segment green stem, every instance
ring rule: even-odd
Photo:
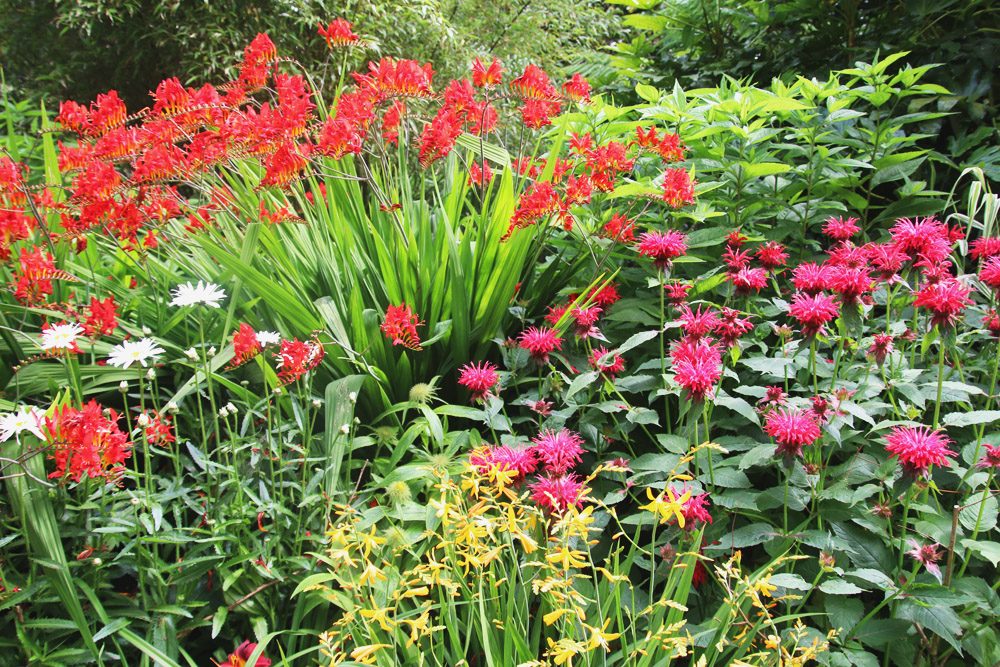
[[[938,429],[943,386],[944,372],[944,352],[945,344],[942,332],[938,328],[939,338],[938,374],[937,395],[935,405],[933,425],[934,430]]]

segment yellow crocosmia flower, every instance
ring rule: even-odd
[[[590,638],[586,645],[588,651],[593,650],[600,646],[604,648],[606,652],[610,652],[609,641],[616,639],[620,636],[620,633],[609,633],[605,632],[610,624],[611,619],[607,618],[600,629],[586,624],[583,624],[590,634]]]
[[[366,562],[366,565],[358,582],[363,585],[367,583],[375,585],[378,581],[387,581],[387,578],[380,569],[370,562]]]
[[[354,649],[350,654],[352,659],[363,664],[373,664],[375,658],[375,654],[379,649],[389,647],[389,644],[383,644],[376,644],[360,646]]]
[[[571,609],[561,608],[548,613],[543,616],[543,620],[545,625],[549,626],[556,622],[560,618],[564,615],[569,613],[573,613]]]
[[[362,617],[371,621],[378,622],[383,631],[388,632],[397,624],[387,617],[388,613],[394,609],[390,608],[377,608],[375,609],[362,609],[359,613]],[[374,606],[374,600],[371,599],[372,605]]]
[[[420,637],[428,635],[430,631],[429,624],[430,618],[429,611],[425,611],[415,620],[405,620],[401,623],[409,624],[411,628],[409,636],[409,640],[405,646],[408,648],[413,645]]]
[[[667,485],[663,493],[655,496],[651,488],[647,488],[647,493],[650,503],[639,508],[657,514],[660,518],[660,523],[666,523],[672,517],[676,517],[679,527],[683,528],[685,524],[683,513],[683,505],[689,501],[691,496],[690,491],[686,491],[678,498],[671,487]]]
[[[754,585],[754,589],[760,592],[763,596],[771,597],[773,592],[777,590],[777,586],[769,584],[769,582],[771,575],[767,574],[766,576],[758,580]]]
[[[576,655],[585,651],[585,647],[581,644],[570,639],[564,638],[554,642],[551,638],[547,638],[549,648],[546,655],[552,657],[554,665],[572,664],[572,658]]]
[[[386,542],[386,538],[376,537],[375,534],[376,527],[372,525],[371,530],[369,534],[362,533],[358,533],[358,538],[360,541],[366,558],[370,555],[371,550]]]
[[[613,582],[628,581],[628,575],[616,575],[611,572],[605,568],[601,567],[597,567],[596,570],[604,575],[609,581]]]
[[[402,598],[411,598],[419,596],[427,596],[429,593],[429,588],[425,585],[410,589],[402,593]]]
[[[765,640],[765,647],[772,650],[776,649],[780,646],[781,642],[780,636],[772,635],[768,635]]]
[[[577,551],[569,551],[564,544],[559,552],[551,553],[546,556],[546,560],[553,563],[561,563],[563,571],[571,567],[576,568],[580,568],[585,567],[588,563],[583,552]]]

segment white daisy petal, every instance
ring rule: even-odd
[[[190,282],[179,285],[172,292],[174,299],[167,305],[176,306],[188,306],[200,304],[215,308],[219,308],[219,303],[226,295],[219,285],[199,281],[196,286]]]
[[[6,441],[12,436],[28,431],[40,439],[45,439],[41,429],[45,412],[35,407],[27,408],[22,405],[17,413],[10,413],[0,416],[0,441]]]
[[[84,332],[84,329],[75,323],[63,323],[54,325],[42,331],[40,346],[45,351],[60,349],[73,349],[77,338]]]
[[[157,346],[156,342],[150,338],[143,338],[137,341],[128,340],[114,347],[110,352],[107,362],[113,366],[128,369],[132,363],[137,362],[146,367],[153,358],[164,353],[163,349]]]

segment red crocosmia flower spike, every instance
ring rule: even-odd
[[[251,655],[257,647],[257,643],[252,643],[247,640],[240,644],[235,651],[235,652],[229,655],[227,660],[219,665],[219,667],[270,667],[271,660],[262,656],[257,659],[255,665],[249,665],[248,661]]]
[[[571,154],[585,157],[589,155],[592,149],[593,145],[592,139],[590,133],[586,133],[581,136],[574,132],[570,134],[569,150]]]
[[[495,56],[488,67],[484,66],[480,59],[476,57],[472,67],[473,84],[477,87],[492,87],[500,84],[502,80],[502,67],[500,62]]]
[[[956,453],[947,448],[951,441],[943,432],[929,429],[925,427],[911,427],[895,426],[886,438],[886,450],[890,453],[890,457],[896,457],[902,465],[904,474],[914,477],[926,476],[931,465],[951,466],[947,456],[954,456]]]
[[[307,145],[297,146],[289,141],[281,144],[272,156],[266,162],[266,172],[259,187],[274,187],[284,188],[304,176],[303,171],[308,165],[308,161],[301,152]]]
[[[340,18],[336,18],[326,28],[321,24],[319,24],[318,34],[324,37],[327,43],[329,48],[349,46],[359,43],[360,37],[352,32],[352,23]]]
[[[48,295],[52,294],[53,290],[52,279],[58,279],[77,282],[75,277],[62,270],[56,269],[51,255],[39,247],[35,247],[29,252],[27,248],[21,247],[18,270],[13,273],[13,284],[15,297],[21,304],[32,305],[43,303]]]
[[[91,302],[86,308],[87,316],[83,324],[84,331],[86,335],[94,337],[98,335],[110,335],[117,326],[117,308],[113,297],[111,295],[102,301],[91,296]]]
[[[521,76],[510,81],[510,87],[517,97],[527,100],[558,101],[561,97],[559,93],[550,82],[548,75],[541,68],[529,63]]]
[[[637,248],[639,255],[651,257],[654,265],[657,269],[665,271],[671,266],[672,260],[685,254],[687,250],[687,238],[684,233],[674,230],[668,230],[663,232],[657,231],[643,233]]]
[[[484,163],[484,168],[480,168],[479,163],[473,162],[469,168],[469,176],[467,182],[468,187],[475,185],[480,187],[484,187],[490,183],[493,176],[493,172],[487,163]]]
[[[860,228],[857,225],[858,219],[851,217],[846,218],[840,217],[830,217],[825,222],[824,233],[831,238],[838,241],[846,241],[859,232]]]
[[[665,170],[662,186],[664,190],[660,198],[674,208],[679,208],[686,204],[694,204],[694,183],[687,171],[682,168],[674,168]]]
[[[926,284],[918,293],[913,303],[915,307],[923,307],[931,312],[931,326],[938,326],[942,328],[953,326],[966,308],[972,301],[969,297],[971,289],[966,287],[956,279],[951,278],[931,284]]]
[[[391,340],[393,345],[402,345],[407,348],[416,351],[422,350],[416,328],[422,325],[417,316],[405,302],[398,306],[389,305],[386,315],[381,328],[387,338]]]
[[[397,145],[399,134],[398,129],[405,114],[406,110],[405,103],[399,100],[394,100],[392,105],[383,117],[382,126],[382,136],[387,145]]]
[[[323,345],[316,339],[308,341],[298,341],[296,337],[291,340],[282,340],[276,357],[279,361],[278,367],[279,371],[278,376],[279,382],[282,386],[293,382],[301,377],[307,372],[317,367],[324,357],[325,353]]]
[[[560,515],[571,506],[579,508],[590,489],[575,475],[569,474],[554,476],[550,474],[540,477],[533,483],[529,487],[532,492],[532,499],[548,514]]]
[[[801,456],[803,447],[812,444],[821,437],[820,425],[812,412],[807,412],[797,409],[787,409],[777,408],[768,413],[764,429],[778,444],[775,454],[780,455],[789,463],[794,456]]]
[[[803,337],[811,338],[821,333],[825,324],[838,315],[838,307],[832,297],[820,294],[811,295],[803,293],[798,293],[793,298],[788,313],[797,320],[802,328]]]
[[[553,329],[545,327],[540,328],[530,327],[522,332],[518,340],[519,347],[528,351],[532,359],[541,364],[547,364],[549,360],[549,354],[555,350],[561,350],[563,339],[559,337]]]
[[[228,366],[231,369],[236,368],[250,361],[260,353],[262,349],[254,329],[245,323],[241,323],[238,330],[233,336],[234,355],[232,360]]]
[[[132,444],[118,426],[119,416],[115,410],[109,409],[105,418],[104,408],[92,399],[79,410],[68,405],[56,410],[52,418],[46,418],[47,439],[51,446],[51,457],[55,460],[56,470],[48,476],[55,479],[67,476],[75,481],[80,481],[85,475],[90,478],[100,477],[111,480],[116,479],[123,470],[122,463],[131,456]]]
[[[595,370],[601,373],[602,376],[608,379],[613,380],[616,375],[624,370],[625,366],[624,358],[617,354],[611,354],[613,353],[602,346],[594,349],[589,358],[589,365]]]
[[[426,63],[422,66],[415,60],[394,60],[390,58],[383,58],[377,63],[369,62],[369,74],[351,73],[359,89],[371,95],[378,101],[391,97],[406,97],[429,98],[434,96],[431,86],[434,73],[431,63]]]
[[[572,101],[590,102],[590,85],[584,77],[577,72],[572,78],[561,86],[561,91],[565,98]]]
[[[602,228],[600,235],[624,244],[630,244],[635,241],[634,232],[634,221],[616,212]]]
[[[442,107],[430,124],[426,125],[420,139],[420,148],[419,159],[421,166],[425,168],[437,160],[446,157],[454,147],[457,139],[462,134],[464,122],[464,116],[458,111],[452,108]]]
[[[501,240],[507,240],[516,229],[524,228],[539,222],[559,209],[561,201],[552,184],[548,182],[535,182],[527,192],[521,195],[517,208],[511,218],[510,225],[507,232]]]
[[[495,365],[488,362],[482,362],[478,364],[468,364],[460,368],[459,384],[467,388],[472,394],[471,398],[475,401],[482,401],[490,395],[493,389],[499,382],[499,376]]]

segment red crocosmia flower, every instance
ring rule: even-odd
[[[688,392],[688,399],[692,401],[700,401],[712,396],[714,387],[722,373],[720,347],[709,339],[704,339],[696,342],[682,340],[675,343],[670,354],[676,382]]]
[[[491,394],[492,390],[499,382],[499,376],[495,365],[488,362],[482,362],[478,364],[468,364],[460,368],[459,384],[470,390],[472,400],[481,401]]]
[[[298,379],[308,371],[318,366],[324,355],[323,345],[316,341],[298,341],[296,337],[291,340],[282,340],[276,357],[279,361],[278,366],[279,370],[278,377],[280,385],[286,385]]]
[[[434,73],[431,63],[426,63],[422,66],[415,60],[396,60],[387,57],[381,59],[379,63],[369,62],[367,74],[351,73],[356,82],[359,90],[368,94],[378,101],[391,97],[405,97],[430,98],[434,96],[431,86]]]
[[[951,466],[947,456],[956,454],[947,448],[951,441],[943,432],[929,429],[925,427],[911,427],[895,426],[886,438],[886,450],[890,453],[890,457],[896,457],[902,465],[904,474],[915,477],[926,476],[931,465]]]
[[[270,667],[271,660],[262,656],[258,658],[254,665],[249,665],[247,662],[253,652],[257,647],[257,643],[251,643],[247,640],[240,644],[237,648],[235,652],[229,655],[228,660],[220,664],[219,667]]]
[[[473,162],[469,168],[469,176],[466,184],[470,187],[474,185],[484,187],[490,183],[493,177],[493,173],[488,164],[484,163],[484,169],[480,168],[479,163]]]
[[[795,409],[785,409],[779,408],[770,412],[767,417],[764,430],[778,443],[775,455],[780,455],[788,461],[796,456],[801,456],[803,447],[812,444],[822,436],[819,424],[813,413]]]
[[[56,269],[51,255],[39,247],[35,247],[30,251],[23,246],[20,250],[19,265],[19,270],[14,273],[13,282],[15,298],[22,304],[31,305],[42,303],[54,291],[51,279],[63,277],[64,273]]]
[[[679,319],[686,334],[688,339],[693,342],[698,340],[712,332],[719,322],[718,314],[711,309],[707,309],[703,312],[700,305],[696,311],[692,311],[688,305],[681,305]]]
[[[564,97],[570,101],[585,102],[590,103],[590,83],[581,75],[577,73],[561,86],[561,91]]]
[[[905,553],[910,556],[923,565],[930,574],[932,574],[941,584],[943,576],[937,563],[941,558],[943,554],[937,551],[938,544],[920,544],[915,540],[911,538],[907,542],[913,548]]]
[[[629,244],[635,242],[634,233],[634,221],[616,212],[609,222],[605,223],[601,232],[601,236],[615,240],[619,242]]]
[[[767,273],[763,268],[757,267],[752,268],[748,267],[743,267],[739,271],[727,274],[726,279],[732,283],[734,290],[737,295],[744,296],[748,295],[753,291],[758,292],[767,285]]]
[[[590,203],[592,198],[593,184],[588,175],[583,175],[578,178],[570,174],[567,180],[565,197],[568,204],[583,204]]]
[[[532,499],[548,514],[563,514],[570,506],[580,507],[589,490],[574,473],[554,476],[550,474],[540,477],[533,483],[529,487],[532,492]]]
[[[821,265],[814,263],[803,263],[793,269],[793,284],[796,290],[809,294],[817,294],[828,288],[828,283],[830,274],[828,265]]]
[[[931,326],[949,327],[954,325],[967,306],[973,303],[969,296],[971,289],[964,286],[956,279],[953,278],[926,285],[918,292],[913,306],[927,308],[931,313]]]
[[[605,193],[613,191],[618,174],[631,172],[634,167],[635,161],[627,156],[627,146],[620,142],[612,141],[587,152],[586,163],[594,186]]]
[[[593,147],[593,142],[590,134],[586,133],[581,136],[574,132],[570,133],[570,153],[574,155],[585,156],[589,156]]]
[[[682,168],[672,168],[664,172],[662,201],[667,202],[672,208],[679,208],[684,205],[694,203],[694,183],[687,171]]]
[[[982,237],[972,242],[970,246],[970,256],[976,259],[983,259],[1000,255],[1000,237]]]
[[[984,453],[977,463],[976,466],[980,468],[991,468],[1000,470],[1000,446],[994,446],[987,444],[983,444]]]
[[[823,329],[823,325],[833,319],[838,314],[838,308],[832,297],[820,294],[812,295],[799,293],[794,296],[788,313],[797,320],[802,328],[803,337],[811,338],[819,334]]]
[[[668,230],[664,232],[657,231],[642,233],[637,249],[640,256],[652,257],[654,267],[665,272],[671,266],[672,260],[685,254],[687,250],[687,238],[684,233],[674,230]]]
[[[599,371],[606,378],[613,380],[615,375],[623,371],[626,364],[620,355],[614,354],[602,346],[594,349],[589,358],[589,363],[592,369]]]
[[[694,286],[690,284],[673,281],[664,285],[663,288],[666,292],[665,298],[667,302],[676,307],[683,303],[687,299],[687,294]]]
[[[383,117],[382,124],[382,136],[385,141],[387,146],[398,144],[399,133],[398,129],[406,112],[405,102],[398,100],[394,100],[392,105]]]
[[[1000,295],[1000,257],[996,256],[991,256],[983,262],[980,272],[980,278],[984,283],[988,285],[996,292]]]
[[[886,333],[884,334],[875,334],[871,345],[868,351],[868,356],[874,359],[880,367],[883,363],[885,358],[893,352],[894,348],[893,344],[894,338],[891,334]]]
[[[318,34],[324,37],[327,43],[329,48],[348,46],[358,43],[361,38],[352,32],[352,23],[340,18],[336,18],[326,28],[321,24],[319,24]]]
[[[495,56],[488,68],[484,65],[480,59],[476,58],[472,65],[473,84],[477,87],[492,87],[500,84],[502,79],[502,67],[500,62]]]
[[[167,448],[176,441],[170,418],[162,415],[158,411],[147,410],[142,413],[145,417],[147,421],[145,428],[145,437],[147,442],[155,446]]]
[[[238,367],[250,361],[261,352],[262,347],[253,328],[247,324],[241,323],[238,330],[233,336],[234,356],[228,367],[231,369]]]
[[[561,350],[563,339],[558,336],[555,331],[550,328],[530,327],[522,332],[518,340],[521,348],[527,350],[532,358],[539,364],[547,364],[549,360],[549,354],[554,350]]]
[[[536,456],[549,474],[560,475],[568,471],[580,462],[583,452],[583,440],[580,435],[564,428],[557,431],[550,429],[543,429],[533,440]]]
[[[532,99],[527,99],[519,109],[522,115],[522,119],[527,128],[536,130],[551,124],[551,117],[559,114],[561,107],[560,102]]]
[[[825,222],[824,233],[831,238],[838,241],[846,241],[859,232],[860,229],[857,225],[858,219],[853,217],[844,218],[842,217],[830,217]]]
[[[94,337],[98,335],[110,335],[117,326],[117,312],[113,297],[111,295],[102,301],[91,296],[91,302],[87,309],[87,316],[83,324],[84,331],[86,335]]]
[[[552,184],[547,182],[537,182],[532,184],[530,189],[520,197],[518,206],[511,218],[510,225],[502,240],[506,240],[517,229],[523,228],[539,222],[556,211],[560,207],[561,201]]]
[[[409,305],[405,303],[398,306],[389,305],[383,324],[380,327],[385,336],[391,340],[393,345],[401,345],[415,351],[422,350],[416,328],[423,324],[411,310]]]
[[[84,477],[114,479],[123,471],[122,463],[131,456],[132,444],[118,426],[119,416],[115,410],[109,409],[105,418],[104,408],[92,399],[79,410],[69,405],[57,409],[52,417],[46,419],[47,440],[51,447],[51,457],[55,460],[56,470],[48,476],[55,479],[67,476],[77,482]]]
[[[561,97],[559,93],[550,82],[548,75],[542,69],[530,63],[525,69],[522,75],[511,81],[510,86],[515,95],[526,100],[558,101]]]
[[[750,322],[749,318],[742,318],[740,311],[724,307],[719,311],[720,318],[714,330],[720,341],[725,348],[729,349],[737,345],[739,338],[753,329],[753,325]]]
[[[668,133],[658,136],[656,127],[650,127],[645,133],[642,127],[636,127],[636,139],[631,143],[658,154],[664,162],[678,162],[684,159],[685,147],[678,134]]]
[[[771,241],[758,248],[757,253],[760,262],[763,267],[769,271],[773,271],[785,265],[789,255],[785,251],[785,247],[776,241]]]
[[[984,328],[988,329],[993,336],[1000,338],[1000,316],[995,309],[991,309],[981,320]]]
[[[55,123],[62,126],[64,129],[75,132],[78,134],[84,134],[90,125],[90,120],[87,108],[74,101],[65,101],[60,103],[60,110],[58,115],[55,119]]]
[[[297,146],[289,141],[281,144],[275,152],[266,162],[266,171],[261,183],[261,187],[269,187],[273,186],[283,188],[287,187],[293,182],[303,177],[303,171],[308,165],[308,161],[301,151],[305,149],[307,145]]]

